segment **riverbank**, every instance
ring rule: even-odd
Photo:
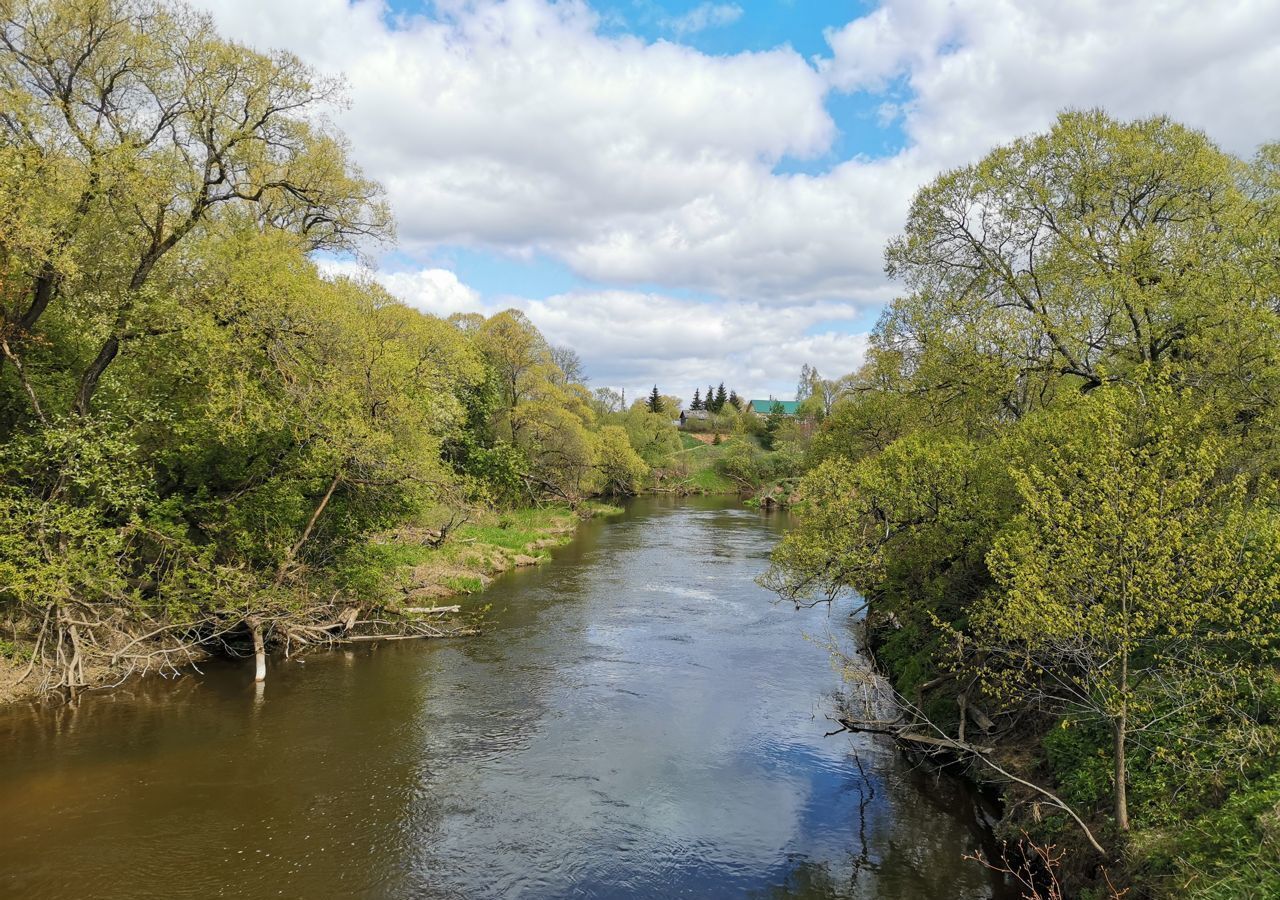
[[[754,897],[1011,900],[982,868],[961,859],[985,840],[968,792],[911,767],[877,741],[825,736],[832,726],[822,715],[840,681],[816,632],[845,619],[777,604],[754,580],[790,517],[744,509],[734,497],[644,496],[628,502],[623,515],[584,522],[550,562],[499,577],[471,602],[489,607],[481,633],[464,640],[384,642],[273,662],[266,684],[256,691],[247,664],[212,663],[201,678],[151,679],[71,705],[0,712],[0,817],[22,826],[0,831],[0,895],[40,900],[77,896],[155,900],[172,896],[410,897],[437,896],[551,898],[577,895],[665,900],[676,893],[714,900]]]
[[[681,431],[680,436],[682,447],[652,472],[650,491],[657,494],[696,495],[737,495],[749,506],[778,507],[791,505],[799,470],[799,458],[796,453],[764,449],[758,437],[748,434],[707,434]]]
[[[573,509],[563,504],[502,511],[486,510],[475,511],[439,546],[431,545],[438,533],[408,526],[371,541],[365,556],[366,569],[359,577],[368,583],[368,591],[383,595],[389,609],[402,612],[442,600],[480,594],[496,577],[513,569],[540,565],[550,559],[550,549],[568,543],[583,520],[622,513],[619,507],[590,500]]]
[[[458,637],[475,633],[482,620],[482,610],[466,599],[480,593],[504,572],[546,563],[552,548],[569,543],[583,520],[620,514],[621,508],[590,500],[573,508],[563,503],[511,510],[477,508],[466,511],[442,537],[440,530],[408,525],[370,539],[358,553],[349,554],[335,570],[317,573],[271,607],[228,609],[219,622],[207,615],[196,621],[155,617],[133,626],[132,633],[94,655],[83,645],[66,650],[83,655],[81,689],[103,689],[149,673],[173,674],[215,656],[251,656],[257,632],[265,650],[293,655],[311,648],[402,637]],[[50,652],[40,630],[28,642],[0,644],[0,704],[60,695],[60,685],[53,684],[37,662]],[[76,643],[80,645],[86,629],[80,620],[72,621]],[[336,584],[343,588],[329,595],[321,592]],[[64,654],[61,637],[55,653]],[[11,623],[10,632],[22,631]]]
[[[877,615],[874,606],[867,611],[864,641],[871,664],[907,712],[867,717],[862,710],[848,710],[851,730],[876,731],[863,725],[871,718],[888,723],[903,753],[922,764],[968,780],[994,795],[999,811],[991,823],[1005,858],[987,856],[990,863],[1032,880],[1040,897],[1159,898],[1188,896],[1226,898],[1272,896],[1267,890],[1255,891],[1254,886],[1275,883],[1274,848],[1280,844],[1280,781],[1262,778],[1254,789],[1193,822],[1158,822],[1123,833],[1089,803],[1109,783],[1104,734],[1078,722],[1048,717],[1011,717],[992,708],[990,715],[937,664],[930,645],[919,642],[915,627],[893,616]],[[1142,768],[1130,774],[1130,786],[1148,791],[1152,774]],[[942,728],[941,732],[925,724],[919,713]],[[908,738],[923,733],[925,744]]]

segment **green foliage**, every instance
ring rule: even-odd
[[[1101,723],[1065,718],[1047,731],[1042,742],[1046,761],[1066,799],[1079,808],[1105,807],[1111,796],[1114,784],[1111,760],[1111,735]]]
[[[762,447],[766,450],[773,450],[779,431],[787,420],[784,409],[780,403],[774,403],[765,419],[763,430],[760,435]]]
[[[596,465],[603,483],[603,491],[608,494],[625,495],[637,493],[650,468],[644,459],[633,449],[626,430],[619,426],[609,425],[600,429]]]
[[[684,446],[680,433],[672,426],[670,418],[660,413],[652,413],[644,406],[637,406],[626,412],[621,418],[620,424],[624,428],[631,446],[644,462],[650,466],[662,465],[672,454],[679,451]]]
[[[887,247],[888,268],[908,289],[881,317],[863,369],[839,383],[805,455],[801,524],[780,542],[765,582],[793,600],[823,599],[850,587],[868,598],[877,656],[906,696],[928,684],[922,705],[941,729],[956,732],[955,685],[1001,719],[991,741],[1038,739],[1041,752],[1022,772],[1031,779],[1050,772],[1055,790],[1094,821],[1112,814],[1121,834],[1132,814],[1131,864],[1148,886],[1173,883],[1204,896],[1270,896],[1276,855],[1263,863],[1274,796],[1254,789],[1275,777],[1280,598],[1280,535],[1275,430],[1280,421],[1280,331],[1274,304],[1280,285],[1272,249],[1280,235],[1280,151],[1271,145],[1252,164],[1230,158],[1198,133],[1161,118],[1122,123],[1090,110],[1064,114],[1050,131],[998,148],[978,163],[944,174],[918,194],[902,236]],[[800,400],[810,404],[824,383],[810,370],[801,376]],[[768,436],[768,419],[750,426]]]
[[[220,38],[207,14],[148,0],[0,4],[0,81],[5,125],[0,132],[0,620],[3,640],[30,648],[47,622],[103,621],[92,642],[109,659],[112,640],[147,623],[236,622],[245,612],[310,607],[337,597],[385,602],[395,572],[436,559],[420,547],[396,547],[385,534],[420,526],[426,510],[521,506],[555,499],[576,505],[594,492],[633,493],[648,471],[643,453],[658,458],[680,444],[665,417],[601,424],[600,415],[621,416],[621,401],[587,392],[576,353],[551,346],[521,312],[431,317],[399,303],[372,279],[324,276],[310,256],[316,249],[358,254],[393,234],[380,186],[363,177],[325,113],[338,87],[286,53],[262,54]],[[540,523],[470,533],[496,553],[548,538]]]
[[[1274,774],[1242,786],[1222,806],[1192,820],[1172,843],[1173,859],[1155,860],[1173,869],[1165,895],[1208,900],[1234,900],[1238,898],[1262,898],[1280,895],[1280,774]]]

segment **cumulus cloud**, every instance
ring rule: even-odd
[[[352,105],[338,117],[363,164],[388,187],[409,252],[451,244],[548,255],[597,281],[695,287],[729,296],[786,302],[834,297],[874,304],[885,296],[880,261],[882,244],[899,226],[913,191],[940,168],[973,159],[994,143],[1045,125],[1062,106],[1102,105],[1124,116],[1170,111],[1245,154],[1266,137],[1280,110],[1280,93],[1266,87],[1280,79],[1280,6],[1268,0],[1207,4],[1193,0],[1098,0],[1069,4],[1029,4],[1006,0],[890,0],[828,35],[831,56],[811,63],[785,45],[771,51],[712,56],[678,44],[602,33],[598,15],[583,0],[437,0],[430,16],[394,14],[379,0],[220,0],[212,9],[226,30],[259,46],[288,46],[324,69],[347,74]],[[886,94],[880,113],[901,123],[909,145],[892,160],[849,159],[818,175],[776,175],[779,159],[820,157],[829,151],[837,129],[824,104],[830,90]],[[669,24],[682,34],[726,22],[742,12],[736,4],[706,2]]]
[[[901,226],[913,192],[942,169],[976,159],[994,144],[1046,126],[1062,107],[1102,106],[1123,117],[1165,112],[1204,130],[1234,153],[1249,154],[1280,122],[1280,6],[1272,0],[1085,0],[1079,3],[1023,3],[1016,0],[886,0],[826,35],[830,53],[808,60],[783,43],[771,51],[713,55],[673,42],[616,33],[585,0],[434,0],[421,15],[394,12],[381,0],[204,0],[226,32],[255,46],[290,48],[323,71],[346,74],[350,106],[334,114],[364,168],[388,187],[406,254],[426,260],[448,246],[556,260],[601,289],[522,303],[548,330],[598,345],[600,335],[571,326],[571,318],[594,323],[607,335],[621,326],[649,336],[651,358],[631,349],[596,366],[639,382],[655,375],[660,359],[683,372],[729,352],[744,384],[780,377],[772,361],[785,353],[788,373],[813,353],[853,359],[857,343],[834,326],[793,324],[753,348],[722,334],[700,355],[685,347],[685,328],[752,330],[732,317],[751,310],[832,309],[832,303],[874,308],[893,294],[882,273],[882,246]],[[895,127],[906,137],[902,150],[884,158],[829,159],[839,131],[827,108],[833,92],[860,94],[878,114],[845,127]],[[396,292],[419,307],[436,313],[493,306],[443,268],[381,276]],[[703,2],[666,28],[676,38],[739,15],[737,3]],[[681,287],[723,298],[711,306],[680,302],[661,292]],[[646,303],[664,311],[656,324],[635,311]],[[793,160],[812,160],[814,172],[796,174]]]
[[[694,389],[721,382],[745,395],[790,397],[804,361],[833,377],[853,370],[862,362],[868,335],[827,330],[811,335],[812,330],[855,318],[859,310],[851,304],[825,303],[794,305],[781,309],[754,302],[732,301],[692,302],[658,294],[614,290],[595,293],[573,293],[517,303],[551,342],[577,348],[594,383],[626,388],[631,396],[658,384],[664,392],[690,399]]]
[[[358,263],[342,260],[322,260],[317,263],[323,275],[359,278],[371,278],[379,282],[392,294],[407,304],[423,312],[443,317],[460,312],[483,311],[484,305],[478,292],[460,281],[455,272],[440,268],[429,268],[409,271],[381,272],[369,269]]]
[[[831,302],[795,305],[781,309],[749,301],[690,301],[660,294],[620,290],[563,293],[539,300],[510,295],[485,298],[444,268],[399,272],[373,271],[352,262],[326,260],[319,265],[325,275],[374,279],[409,306],[443,317],[456,312],[478,312],[488,316],[508,307],[523,310],[551,343],[577,349],[594,384],[624,389],[637,396],[655,383],[687,400],[695,387],[703,388],[708,380],[723,381],[745,395],[789,397],[801,365],[807,361],[832,378],[853,370],[862,362],[867,334],[831,331],[832,325],[853,321],[861,311],[853,304]]]
[[[739,20],[743,14],[743,9],[738,4],[703,2],[682,15],[674,17],[665,17],[662,21],[663,26],[678,36],[686,36],[698,33],[708,29],[726,26]]]
[[[656,283],[778,299],[844,295],[878,279],[881,234],[860,224],[880,217],[880,198],[844,193],[837,183],[771,173],[782,158],[812,158],[828,152],[837,129],[823,102],[830,87],[816,68],[790,48],[715,56],[676,43],[602,34],[595,13],[583,3],[521,0],[436,3],[437,16],[393,19],[380,3],[336,0],[278,0],[266,6],[247,0],[223,0],[212,10],[225,30],[260,47],[284,45],[328,71],[346,73],[350,107],[337,116],[362,164],[388,187],[404,244],[411,253],[448,243],[548,255],[597,280]]]
[[[903,79],[910,99],[900,113],[912,147],[938,166],[971,160],[995,143],[1047,126],[1061,108],[1100,106],[1123,118],[1167,114],[1202,129],[1234,153],[1251,154],[1259,143],[1279,137],[1274,124],[1280,116],[1280,94],[1269,87],[1280,79],[1280,5],[1266,0],[1205,3],[1194,0],[1086,0],[1074,3],[1027,3],[1008,0],[956,3],[945,0],[883,0],[876,10],[826,34],[833,55],[820,65],[835,88],[844,91],[884,91],[895,79]]]

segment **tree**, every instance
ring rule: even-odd
[[[765,420],[764,430],[761,436],[761,441],[765,450],[773,450],[777,434],[786,421],[785,410],[781,403],[776,401],[771,404],[770,410]]]
[[[805,362],[802,367],[797,385],[796,400],[802,403],[816,393],[816,386],[821,382],[821,378],[816,368]]]
[[[589,380],[580,356],[573,348],[566,346],[550,346],[551,361],[560,369],[564,383],[573,383],[586,385]]]
[[[558,381],[563,385],[563,376],[553,361],[550,348],[544,338],[522,312],[512,309],[495,314],[478,329],[476,340],[490,367],[494,370],[499,384],[500,402],[494,427],[514,444],[518,441],[522,418],[516,411],[525,403],[536,399]]]
[[[49,3],[10,3],[0,16],[0,78],[8,108],[0,123],[7,150],[49,165],[48,176],[31,186],[41,197],[44,241],[7,276],[27,284],[18,306],[4,305],[3,329],[14,336],[7,355],[17,359],[49,312],[71,293],[92,294],[100,313],[83,334],[88,351],[76,379],[70,405],[86,416],[102,378],[126,343],[142,342],[171,327],[149,286],[174,249],[203,230],[241,219],[299,234],[312,249],[355,249],[356,239],[388,236],[391,222],[377,185],[365,179],[347,159],[341,139],[319,128],[317,112],[334,98],[337,83],[321,80],[289,54],[263,55],[219,38],[209,16],[150,0],[57,1]]]
[[[742,399],[738,396],[734,390],[729,393],[728,400],[729,404],[734,407],[735,410],[741,412],[743,405]]]
[[[651,466],[661,465],[672,453],[678,452],[681,448],[679,436],[669,417],[665,414],[649,412],[647,404],[637,404],[625,414],[622,424],[626,431],[631,445],[644,461]]]
[[[888,269],[907,289],[884,311],[859,372],[835,381],[813,379],[807,401],[825,417],[808,450],[799,520],[778,545],[766,584],[798,602],[825,600],[850,587],[866,598],[869,636],[905,716],[879,730],[929,739],[975,759],[1069,812],[1100,852],[1084,818],[1111,810],[1119,830],[1150,824],[1189,831],[1193,844],[1245,805],[1273,806],[1254,786],[1275,774],[1274,696],[1280,610],[1277,427],[1280,423],[1280,273],[1273,254],[1280,228],[1280,150],[1267,146],[1251,164],[1225,155],[1201,134],[1161,118],[1122,123],[1093,111],[1066,113],[1047,131],[995,149],[978,163],[945,173],[917,195],[903,234],[886,248]],[[1194,865],[1156,859],[1148,835],[1123,848],[1133,867],[1152,880]],[[1046,837],[1059,825],[1025,818],[1020,823]],[[1253,874],[1253,855],[1235,855],[1236,863]]]
[[[1129,829],[1127,748],[1133,738],[1153,739],[1170,715],[1169,703],[1218,713],[1218,681],[1233,677],[1280,637],[1280,524],[1266,509],[1247,506],[1244,481],[1223,477],[1223,444],[1204,430],[1203,410],[1187,409],[1169,386],[1155,383],[1140,393],[1117,387],[1101,390],[1032,422],[1012,474],[1024,507],[996,540],[987,560],[996,586],[975,612],[975,640],[986,657],[989,676],[1025,701],[1105,724],[1113,735],[1114,813],[1118,829]]]
[[[710,412],[717,412],[714,402],[714,387],[709,384],[704,395],[704,409]]]
[[[663,411],[663,400],[658,388],[655,384],[647,401],[647,406],[650,412],[655,413],[659,413]]]
[[[1198,133],[1162,117],[1121,124],[1098,111],[1063,113],[1050,131],[996,149],[979,163],[944,174],[916,196],[904,234],[888,245],[887,272],[903,280],[911,293],[888,312],[879,330],[879,345],[910,357],[921,378],[942,387],[959,367],[967,370],[965,388],[996,403],[1003,414],[1019,416],[1052,398],[1059,385],[1090,389],[1143,365],[1158,365],[1197,354],[1204,327],[1262,306],[1263,283],[1247,275],[1243,258],[1256,251],[1256,245],[1227,235],[1245,236],[1253,214],[1240,184],[1238,164]]]
[[[626,430],[619,426],[605,426],[600,429],[596,466],[603,480],[604,493],[619,495],[630,495],[637,492],[650,469],[632,446]]]
[[[718,387],[715,395],[714,410],[717,414],[722,411],[727,401],[727,395],[725,387],[722,381]]]
[[[623,412],[623,396],[619,392],[607,387],[600,387],[593,390],[593,406],[598,417],[603,417],[609,414]]]
[[[695,391],[690,408],[695,411],[702,410],[703,406],[699,389],[695,389]]]

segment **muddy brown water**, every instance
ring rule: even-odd
[[[871,737],[823,736],[838,680],[823,642],[844,637],[847,609],[795,611],[753,584],[787,519],[738,507],[727,500],[644,498],[616,520],[590,523],[549,565],[504,576],[476,601],[493,605],[484,634],[466,641],[393,643],[272,662],[268,683],[255,691],[249,663],[207,666],[203,674],[86,696],[74,707],[0,709],[0,896],[27,898],[560,898],[564,897],[1001,898],[1011,896],[987,871],[961,858],[986,840],[978,802],[965,787],[916,769]]]

